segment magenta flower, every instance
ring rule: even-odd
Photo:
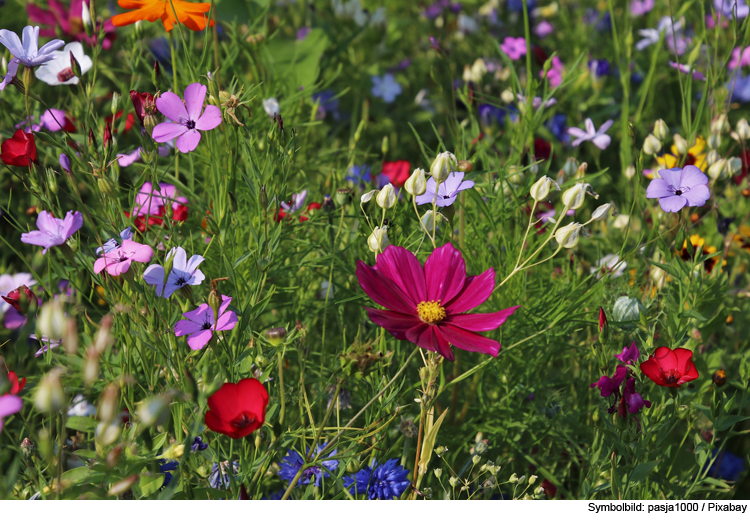
[[[577,138],[572,142],[572,146],[577,146],[586,141],[590,141],[601,150],[603,150],[607,148],[611,142],[611,137],[605,133],[613,124],[613,120],[607,120],[597,131],[592,121],[589,117],[585,121],[585,131],[579,128],[575,127],[568,128],[567,132],[571,135]]]
[[[72,0],[69,9],[57,0],[49,0],[46,4],[50,9],[45,9],[33,4],[27,4],[27,13],[31,21],[47,27],[40,31],[40,36],[49,37],[56,37],[56,25],[60,28],[62,34],[87,43],[91,45],[95,44],[102,24],[96,22],[97,28],[93,33],[91,38],[86,35],[82,21],[83,4],[84,0]],[[116,37],[115,28],[110,19],[102,22],[105,33],[102,43],[102,49],[109,49]],[[90,5],[90,0],[85,0],[85,4]]]
[[[18,273],[13,275],[7,274],[0,275],[0,296],[7,296],[17,289],[23,286],[31,287],[37,283],[30,273]],[[7,302],[0,302],[0,316],[2,316],[4,326],[9,329],[16,329],[22,326],[26,323],[26,316],[17,310]]]
[[[371,320],[384,328],[398,339],[411,341],[424,349],[437,352],[450,361],[455,360],[451,345],[464,350],[489,354],[496,357],[500,348],[499,342],[475,333],[493,330],[502,325],[520,306],[515,306],[493,313],[463,313],[484,303],[492,294],[495,284],[495,274],[492,268],[476,276],[466,276],[466,264],[460,252],[449,243],[433,251],[423,268],[416,257],[404,247],[390,245],[377,258],[374,268],[358,260],[356,273],[361,286],[371,299],[387,309],[365,308]]]
[[[203,107],[207,88],[199,83],[193,83],[186,88],[184,94],[184,103],[174,92],[166,92],[159,97],[156,102],[157,109],[171,121],[158,124],[153,130],[152,137],[158,143],[164,143],[176,138],[176,148],[184,154],[193,151],[197,146],[201,138],[200,131],[212,130],[220,125],[222,121],[221,112],[219,108],[213,105],[207,105],[204,112]]]
[[[658,198],[661,208],[666,212],[677,212],[686,206],[703,206],[710,197],[710,191],[708,187],[708,178],[696,165],[688,165],[683,168],[663,169],[658,171],[660,178],[654,178],[648,185],[646,198]]]
[[[597,387],[600,390],[601,396],[607,398],[616,392],[622,384],[625,379],[626,379],[628,370],[625,365],[618,365],[614,376],[610,378],[609,376],[602,376],[597,382],[590,385],[591,388]]]
[[[543,38],[553,33],[554,32],[554,28],[551,23],[545,20],[541,20],[534,28],[534,32],[538,37]]]
[[[705,75],[702,73],[685,64],[681,64],[674,61],[670,61],[669,64],[672,68],[678,69],[680,72],[692,74],[692,78],[696,80],[705,81],[706,79]]]
[[[20,397],[13,395],[8,394],[0,396],[0,432],[2,431],[4,423],[4,418],[20,411],[23,405],[23,401]]]
[[[741,47],[735,47],[732,53],[732,58],[728,64],[729,69],[735,69],[739,67],[750,66],[750,47],[743,48]]]
[[[39,213],[37,221],[37,226],[39,230],[21,234],[21,241],[28,244],[42,246],[45,248],[42,253],[46,254],[50,247],[57,246],[64,244],[70,236],[81,228],[83,223],[82,213],[69,211],[64,220],[57,219],[45,210]]]
[[[629,378],[625,383],[620,411],[620,415],[624,417],[624,411],[623,407],[627,406],[627,409],[630,414],[637,414],[639,410],[644,407],[649,408],[652,406],[651,402],[643,399],[641,395],[635,391],[635,378]]]
[[[98,274],[105,269],[112,276],[118,276],[128,271],[133,262],[137,262],[146,263],[150,261],[153,255],[153,249],[146,245],[137,243],[132,240],[123,240],[121,246],[101,256],[94,264],[94,272]]]
[[[175,185],[160,182],[155,189],[150,182],[145,182],[136,196],[134,209],[132,214],[136,217],[148,215],[153,216],[162,216],[166,208],[171,207],[174,213],[178,215],[180,208],[184,208],[189,202],[187,198],[178,195]]]
[[[187,342],[189,346],[192,350],[200,350],[206,346],[211,339],[214,331],[225,331],[233,329],[238,321],[237,315],[234,311],[226,311],[232,299],[233,298],[222,295],[222,301],[218,313],[218,320],[215,319],[213,310],[206,302],[195,310],[184,313],[185,320],[178,321],[175,326],[175,335],[179,337],[185,335],[189,335]]]
[[[502,51],[512,60],[517,60],[526,54],[527,48],[525,39],[522,37],[514,38],[516,37],[506,37],[501,45]]]
[[[561,61],[558,56],[554,56],[551,63],[551,67],[546,76],[547,77],[551,87],[554,88],[560,85],[562,81],[563,65]],[[539,78],[545,78],[545,73],[543,70],[539,72]]]
[[[654,0],[631,0],[630,5],[630,11],[633,16],[641,16],[646,14],[653,9],[655,4]]]
[[[622,362],[626,364],[634,364],[639,358],[640,352],[634,340],[630,347],[624,347],[622,353],[614,356]]]

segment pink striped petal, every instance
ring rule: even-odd
[[[454,361],[454,356],[449,343],[445,336],[440,332],[435,325],[421,324],[407,331],[407,339],[424,349],[437,352],[450,361]]]
[[[396,338],[403,340],[407,339],[406,333],[412,328],[422,324],[418,317],[385,310],[381,310],[370,308],[365,308],[372,322],[384,328]]]
[[[520,306],[514,306],[500,311],[491,313],[463,314],[451,315],[443,321],[444,323],[459,327],[466,330],[474,332],[480,332],[493,330],[504,324],[508,317],[512,315]]]
[[[428,301],[439,301],[444,305],[450,302],[463,288],[466,278],[466,269],[464,260],[460,252],[449,243],[433,251],[427,260],[424,267]]]

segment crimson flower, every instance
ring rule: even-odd
[[[606,314],[603,309],[600,306],[599,311],[599,332],[601,332],[608,323],[607,316],[606,318]]]
[[[234,439],[243,438],[263,426],[268,400],[268,394],[265,388],[257,379],[251,378],[241,379],[237,384],[231,383],[224,383],[221,388],[208,398],[209,409],[206,414],[205,419],[206,426],[213,431],[226,435]]]
[[[698,378],[699,374],[692,360],[692,351],[683,348],[679,348],[672,350],[667,347],[659,347],[655,351],[648,359],[640,364],[641,371],[650,379],[659,386],[670,387],[679,387],[685,383],[690,382]]]
[[[26,285],[22,285],[1,298],[13,308],[22,314],[26,314],[30,307],[37,308],[39,304],[39,302],[36,296]]]
[[[403,160],[397,161],[389,161],[383,162],[381,173],[387,177],[391,184],[397,187],[402,187],[406,181],[410,176],[410,162]]]
[[[424,349],[437,352],[450,361],[454,360],[451,344],[461,349],[497,356],[500,348],[499,342],[475,333],[493,330],[502,325],[520,306],[514,306],[497,312],[468,314],[462,313],[479,306],[489,298],[495,286],[495,271],[491,268],[476,276],[466,276],[466,265],[461,253],[449,243],[433,251],[423,267],[412,253],[403,247],[389,246],[378,256],[374,268],[358,260],[356,274],[362,287],[371,299],[387,309],[365,308],[373,322],[383,327],[398,339],[411,341]]]
[[[0,159],[6,165],[22,167],[28,166],[33,162],[37,162],[37,152],[33,135],[19,128],[11,138],[5,140],[0,147]]]
[[[10,390],[5,394],[16,395],[25,387],[26,382],[26,378],[18,378],[17,374],[13,371],[9,371],[7,374],[8,379],[10,383]]]

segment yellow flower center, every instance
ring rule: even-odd
[[[440,300],[436,301],[425,301],[421,302],[417,305],[417,309],[419,317],[424,323],[431,324],[437,323],[445,318],[447,314],[445,308],[441,307]]]

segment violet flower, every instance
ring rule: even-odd
[[[641,16],[646,14],[654,8],[655,0],[631,0],[630,5],[630,11],[633,16]]]
[[[558,56],[552,57],[551,66],[550,70],[547,72],[546,76],[549,82],[551,87],[554,88],[560,85],[562,81],[563,65],[561,61]],[[543,70],[539,72],[539,78],[545,78],[545,73]]]
[[[121,246],[105,254],[96,261],[93,268],[96,275],[105,269],[112,276],[118,276],[128,271],[133,262],[137,262],[146,263],[150,261],[153,255],[153,249],[146,245],[137,243],[132,240],[124,240]]]
[[[222,121],[221,112],[219,108],[213,105],[207,105],[204,112],[203,108],[207,87],[198,83],[193,83],[186,88],[184,94],[184,103],[174,92],[167,92],[161,95],[156,101],[157,109],[171,121],[157,124],[152,133],[153,140],[161,144],[176,138],[176,148],[183,153],[191,152],[196,148],[201,138],[200,131],[212,130],[220,125]]]
[[[732,58],[728,64],[728,68],[733,70],[739,67],[750,66],[750,47],[743,48],[741,47],[737,47],[733,49]]]
[[[391,103],[395,101],[396,97],[402,93],[402,87],[396,80],[393,74],[387,73],[381,76],[371,76],[372,86],[371,92],[373,96],[381,98],[386,103]]]
[[[445,181],[441,183],[438,187],[433,177],[427,180],[425,193],[415,198],[418,205],[431,204],[434,198],[437,207],[447,207],[453,204],[461,191],[473,188],[475,184],[472,180],[463,181],[464,176],[464,172],[451,172]],[[437,197],[435,198],[436,192],[437,188]]]
[[[290,203],[282,202],[281,201],[280,206],[284,211],[286,213],[293,213],[299,210],[303,207],[306,200],[307,190],[304,190],[296,194],[292,194],[292,199]]]
[[[16,33],[5,29],[0,29],[0,43],[8,49],[13,56],[11,62],[15,61],[29,68],[33,68],[41,65],[54,58],[52,52],[65,44],[64,40],[54,39],[39,48],[38,42],[39,34],[39,26],[34,27],[29,25],[22,30],[22,41]]]
[[[572,146],[575,147],[586,141],[590,141],[601,150],[603,150],[607,148],[611,142],[611,137],[604,133],[610,128],[613,123],[613,120],[609,120],[602,124],[598,131],[595,128],[591,119],[587,118],[585,122],[586,131],[576,127],[567,128],[568,133],[578,138],[572,142]]]
[[[172,267],[167,278],[165,284],[165,269],[163,266],[156,264],[149,266],[145,271],[143,277],[145,282],[150,285],[155,286],[155,291],[157,296],[165,298],[169,298],[173,293],[187,285],[197,285],[201,284],[205,277],[203,273],[196,268],[206,259],[199,255],[194,255],[188,260],[184,249],[180,247],[170,249],[166,256],[167,261],[172,260]]]
[[[701,81],[707,80],[704,74],[696,70],[692,67],[688,65],[678,63],[674,61],[670,61],[669,64],[672,68],[678,69],[680,72],[685,73],[691,74],[693,79]]]
[[[527,48],[525,38],[521,37],[516,38],[514,37],[506,37],[501,45],[502,51],[512,60],[517,60],[526,54]]]
[[[5,418],[20,411],[23,405],[23,401],[19,396],[8,394],[0,396],[0,432],[2,432]]]
[[[639,410],[645,407],[650,408],[652,404],[649,400],[644,400],[642,396],[635,391],[635,378],[630,378],[625,382],[625,386],[623,392],[623,398],[622,402],[630,414],[637,414]],[[620,415],[624,417],[624,412],[621,408]]]
[[[714,0],[713,4],[716,11],[719,12],[731,20],[735,14],[738,19],[742,19],[747,17],[750,13],[750,6],[747,5],[746,0]]]
[[[226,311],[232,299],[233,298],[222,295],[222,302],[218,311],[218,320],[215,319],[213,310],[206,302],[196,309],[182,314],[187,319],[178,321],[175,326],[175,334],[177,337],[188,335],[187,343],[192,350],[200,350],[204,348],[211,339],[214,331],[225,331],[233,329],[238,321],[237,315],[234,311]]]
[[[534,33],[540,38],[543,38],[553,33],[555,28],[547,20],[543,20],[538,23],[534,29]]]
[[[591,388],[597,387],[600,391],[601,396],[606,398],[614,394],[621,385],[627,376],[628,368],[623,365],[618,365],[614,376],[610,378],[609,376],[602,376],[597,382],[590,385]]]
[[[649,184],[646,194],[647,198],[658,198],[661,208],[666,212],[677,212],[686,206],[703,206],[711,195],[708,186],[708,178],[696,165],[688,165],[684,168],[663,169],[658,171],[660,178],[654,178]]]
[[[51,214],[46,211],[39,212],[37,223],[39,230],[21,234],[21,241],[28,244],[42,246],[45,248],[41,253],[46,254],[50,247],[57,246],[64,244],[70,236],[81,228],[83,224],[82,213],[69,211],[64,220],[54,218]]]
[[[622,362],[626,364],[633,365],[638,360],[640,356],[640,352],[637,346],[635,341],[628,347],[623,347],[623,353],[613,356]]]
[[[41,348],[35,353],[35,357],[40,357],[48,351],[58,347],[62,344],[62,340],[56,339],[52,339],[46,336],[40,336],[33,334],[29,336],[29,337],[37,341],[41,344]]]
[[[111,238],[106,241],[103,246],[96,249],[96,253],[97,255],[109,253],[117,249],[121,246],[121,243],[126,240],[132,240],[133,236],[133,229],[130,226],[121,231],[119,236],[121,241],[119,244],[115,238]]]

